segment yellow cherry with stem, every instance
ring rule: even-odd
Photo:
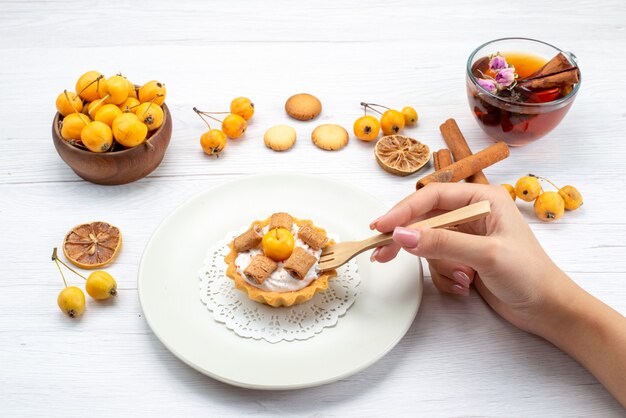
[[[62,138],[69,141],[70,140],[81,141],[81,133],[84,127],[85,127],[92,121],[88,116],[81,113],[72,113],[63,118],[62,122],[61,130],[61,134]]]
[[[382,115],[380,121],[382,131],[384,135],[390,135],[397,134],[403,129],[405,125],[405,121],[404,117],[402,113],[398,111],[379,104],[361,102],[361,105],[365,107],[365,108],[369,108]],[[388,110],[383,113],[376,109],[376,107],[380,107]]]
[[[227,144],[227,139],[226,135],[223,131],[216,129],[212,129],[208,121],[204,118],[203,113],[194,107],[193,109],[196,113],[203,121],[207,126],[209,130],[200,136],[200,143],[203,150],[207,155],[214,155],[219,159],[219,154],[223,151]]]
[[[101,100],[103,100],[107,103],[118,105],[125,101],[128,97],[129,93],[128,80],[120,75],[114,75],[99,83],[98,93],[100,94]]]
[[[139,88],[138,94],[138,98],[142,103],[152,101],[156,104],[160,106],[163,104],[166,96],[166,91],[165,84],[160,82],[156,80],[151,80]]]
[[[237,114],[243,118],[247,121],[253,117],[255,109],[253,104],[249,98],[243,97],[238,97],[233,100],[230,105],[230,110],[232,114]]]
[[[52,255],[52,259],[57,266],[63,280],[65,287],[58,295],[57,300],[57,304],[63,313],[72,318],[76,318],[82,315],[85,309],[85,298],[84,294],[80,288],[73,286],[68,286],[59,262],[60,261],[57,256],[57,248],[55,247]],[[60,262],[64,265],[66,263]]]
[[[139,118],[148,128],[149,131],[155,130],[159,128],[162,124],[164,119],[164,114],[162,108],[154,103],[150,102],[146,102],[141,104],[136,108],[134,112]]]
[[[381,128],[380,123],[376,117],[367,114],[368,106],[364,106],[364,116],[360,117],[354,122],[353,129],[355,136],[360,140],[367,142],[369,142],[377,138]]]
[[[547,182],[557,189],[559,194],[563,200],[564,204],[565,210],[573,211],[580,207],[583,203],[582,194],[574,186],[568,185],[564,186],[560,188],[554,183],[548,179],[543,177],[532,175],[539,179]]]
[[[99,83],[104,80],[104,76],[97,71],[88,71],[81,76],[77,81],[76,86],[76,91],[78,95],[85,101],[90,102],[101,98],[101,97],[98,91]]]
[[[201,111],[195,108],[194,107],[194,111],[200,115],[208,117],[218,122],[222,123],[221,130],[225,133],[227,137],[231,139],[235,139],[239,138],[244,134],[247,127],[247,123],[245,119],[238,115],[227,112],[211,112]],[[215,114],[228,114],[223,121],[213,116],[211,116]]]
[[[66,116],[72,113],[80,113],[83,107],[83,103],[79,96],[76,93],[65,90],[57,96],[56,102],[56,106],[57,110],[62,116]]]
[[[53,258],[57,263],[60,263],[72,272],[82,278],[86,282],[85,284],[87,293],[93,298],[97,300],[104,300],[117,295],[117,284],[113,277],[108,272],[100,270],[92,272],[88,277],[86,277],[65,263],[56,256],[56,247],[53,253]]]

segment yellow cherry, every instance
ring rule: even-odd
[[[402,113],[405,121],[405,125],[408,126],[414,126],[417,124],[418,120],[418,115],[416,111],[413,107],[407,106],[402,109],[401,113]]]
[[[564,214],[565,205],[562,197],[557,192],[549,191],[540,194],[535,201],[534,206],[534,211],[539,219],[546,222],[551,222],[560,218]]]
[[[382,114],[381,121],[381,127],[384,135],[390,135],[397,134],[404,128],[405,124],[405,120],[403,114],[397,110],[389,109]]]
[[[113,137],[111,129],[109,126],[102,122],[96,121],[91,121],[81,132],[81,141],[86,148],[93,152],[99,153],[108,151],[113,143]]]
[[[559,189],[558,194],[563,198],[566,210],[573,211],[580,207],[583,203],[583,198],[581,193],[575,187],[570,185],[566,185]]]
[[[111,275],[105,271],[93,271],[88,277],[86,281],[86,291],[91,297],[97,300],[104,300],[117,295],[117,283]]]
[[[57,96],[56,102],[56,106],[57,110],[62,116],[66,116],[72,113],[80,113],[83,107],[83,103],[79,96],[72,92],[66,90]]]
[[[530,202],[536,199],[540,194],[542,190],[541,185],[537,177],[528,175],[530,176],[522,176],[516,183],[515,188],[515,192],[517,197],[527,202]]]
[[[89,117],[81,113],[72,113],[63,118],[62,122],[61,133],[62,138],[66,140],[81,140],[81,131],[92,121]]]
[[[126,147],[134,147],[144,143],[148,132],[148,127],[140,121],[137,115],[133,113],[122,113],[114,119],[112,127],[113,135],[118,143]]]
[[[92,118],[94,118],[98,110],[106,104],[107,104],[104,99],[98,99],[88,104],[88,115]]]
[[[159,128],[162,124],[164,119],[164,114],[162,108],[158,105],[151,102],[143,103],[136,108],[134,112],[139,118],[141,122],[142,122],[147,126],[149,131],[155,130]]]
[[[243,118],[247,121],[253,117],[255,109],[254,105],[251,100],[245,97],[238,97],[231,102],[230,107],[230,112],[233,114],[237,114]]]
[[[99,84],[98,92],[103,100],[107,103],[118,105],[124,102],[128,97],[129,91],[127,79],[120,75],[115,75],[110,77]]]
[[[130,112],[134,113],[137,107],[141,104],[139,100],[137,98],[133,97],[128,97],[124,102],[119,105],[118,106],[122,112]]]
[[[70,286],[64,288],[59,294],[57,298],[57,303],[62,312],[71,318],[75,318],[81,316],[85,309],[85,297],[83,291],[79,288],[74,286]]]
[[[201,136],[200,141],[201,146],[204,152],[208,155],[219,155],[227,145],[227,138],[224,132],[220,130],[216,129],[210,129]]]
[[[100,82],[104,81],[104,76],[97,71],[88,71],[82,75],[77,81],[76,86],[76,91],[81,98],[86,101],[89,102],[100,99],[101,97],[98,91],[99,85]]]
[[[294,237],[289,230],[282,228],[277,228],[267,232],[262,239],[261,245],[264,255],[275,261],[283,261],[290,257],[295,245]]]
[[[146,102],[152,102],[160,106],[163,104],[166,96],[166,91],[165,84],[155,80],[153,80],[146,83],[139,88],[138,95],[139,100],[143,103]]]
[[[102,122],[106,124],[110,127],[112,127],[112,124],[115,118],[121,114],[122,112],[119,107],[113,104],[106,104],[99,108],[98,108],[95,114],[94,120]]]
[[[228,138],[232,139],[236,139],[241,137],[245,132],[247,125],[246,120],[242,117],[238,115],[234,114],[230,114],[222,121],[222,131],[226,134]]]
[[[377,138],[381,127],[380,123],[376,117],[370,115],[366,115],[357,119],[354,123],[353,128],[355,136],[359,139],[363,141],[369,142]]]

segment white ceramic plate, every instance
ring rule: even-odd
[[[147,322],[161,342],[174,354],[191,367],[211,377],[230,384],[254,389],[293,389],[320,385],[343,378],[366,368],[390,351],[404,335],[413,321],[421,301],[423,276],[419,259],[403,253],[390,264],[369,263],[369,252],[356,258],[361,278],[360,293],[353,305],[335,327],[325,329],[318,335],[308,340],[271,344],[265,341],[241,338],[215,320],[200,300],[198,271],[210,246],[224,238],[226,233],[277,211],[286,211],[298,217],[308,219],[347,240],[361,239],[370,235],[368,224],[387,209],[374,198],[345,184],[313,177],[291,174],[275,174],[249,177],[219,186],[195,196],[172,212],[158,227],[147,245],[140,264],[138,282],[140,301]]]

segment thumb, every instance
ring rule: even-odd
[[[402,227],[396,227],[393,233],[393,240],[404,248],[409,253],[430,259],[445,259],[457,261],[478,271],[487,266],[493,258],[493,252],[489,250],[492,246],[494,238],[476,235],[443,229],[413,229]]]

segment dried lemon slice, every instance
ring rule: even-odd
[[[414,173],[421,169],[430,159],[430,151],[428,146],[412,138],[400,135],[389,135],[381,138],[377,143],[374,149],[377,162],[384,170],[392,174],[400,176],[406,176]]]
[[[68,260],[75,265],[81,268],[88,269],[92,269],[103,266],[112,262],[121,247],[122,237],[119,229],[105,222],[93,222],[91,223],[78,225],[66,234],[63,244],[63,251]]]

